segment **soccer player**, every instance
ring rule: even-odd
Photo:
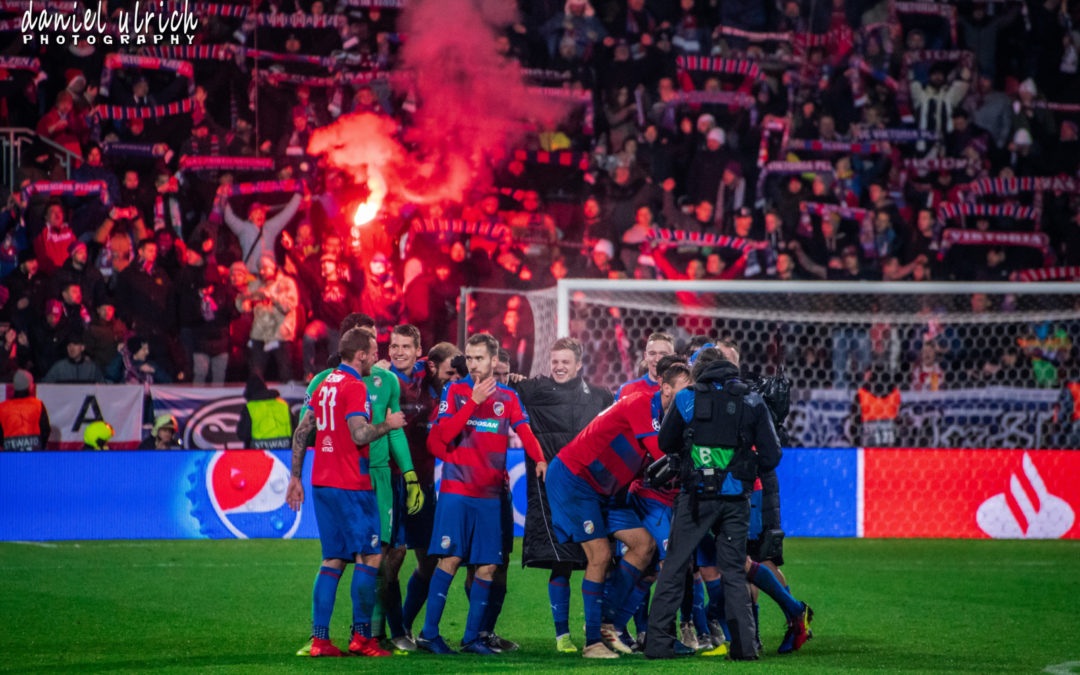
[[[408,582],[403,609],[403,627],[411,641],[413,623],[427,597],[429,581],[439,559],[428,554],[434,520],[435,503],[435,459],[427,449],[428,429],[434,419],[443,385],[458,378],[450,363],[461,351],[451,343],[439,343],[432,348],[425,359],[421,359],[421,334],[415,326],[408,324],[395,327],[390,337],[390,371],[398,378],[401,391],[401,408],[406,417],[405,433],[424,499],[421,511],[406,516],[404,522],[406,547],[414,552],[418,564]]]
[[[344,655],[329,639],[329,626],[340,576],[348,562],[356,563],[352,580],[353,620],[349,652],[367,656],[389,656],[371,636],[371,617],[375,602],[376,577],[382,556],[379,513],[369,473],[369,443],[404,425],[404,414],[392,412],[383,423],[370,424],[371,406],[362,378],[376,359],[376,343],[373,337],[360,328],[346,332],[340,343],[341,365],[326,377],[315,393],[312,410],[305,414],[293,437],[292,473],[286,495],[289,506],[299,511],[304,500],[302,472],[310,432],[315,429],[315,448],[312,475],[314,507],[324,557],[313,590],[313,642],[309,654],[314,657]]]
[[[481,333],[469,337],[464,354],[470,375],[463,380],[449,384],[443,389],[437,420],[428,437],[428,450],[444,461],[442,478],[435,514],[435,523],[429,553],[442,557],[431,579],[424,627],[416,642],[419,647],[438,654],[454,654],[439,633],[439,627],[451,582],[460,564],[476,566],[474,581],[469,594],[469,610],[462,645],[464,651],[484,655],[496,654],[480,637],[489,598],[506,592],[492,588],[496,566],[503,564],[504,531],[511,523],[504,522],[503,494],[506,487],[506,453],[510,429],[514,429],[522,441],[526,453],[536,461],[541,475],[547,467],[537,441],[528,424],[528,418],[515,392],[496,383],[493,374],[498,352],[498,342],[491,334]]]
[[[573,338],[561,338],[552,345],[549,358],[551,376],[542,376],[526,379],[520,375],[511,375],[510,379],[530,414],[530,423],[549,462],[590,422],[614,401],[610,392],[585,380],[581,373],[583,352],[581,343]],[[578,651],[571,638],[569,626],[570,577],[573,570],[585,568],[586,558],[581,546],[575,543],[560,543],[553,534],[548,497],[531,459],[527,457],[526,464],[528,493],[522,561],[524,566],[550,569],[548,589],[555,629],[557,651],[569,653]]]
[[[416,648],[406,635],[402,618],[400,587],[396,575],[404,558],[404,533],[401,527],[401,513],[395,519],[394,510],[395,499],[390,461],[392,455],[395,466],[403,473],[408,493],[405,506],[408,511],[420,511],[424,498],[413,466],[406,438],[402,429],[395,429],[387,436],[377,438],[371,445],[369,455],[369,472],[378,504],[381,540],[384,546],[383,567],[380,571],[379,592],[372,622],[375,637],[382,637],[384,629],[384,616],[391,629],[391,641],[395,648],[408,651]],[[371,422],[378,425],[388,414],[400,411],[400,390],[397,378],[391,372],[370,363],[368,371],[363,377],[371,404]],[[340,324],[341,335],[357,327],[375,336],[375,320],[367,314],[351,313]],[[322,381],[334,370],[328,369],[316,375],[308,386],[304,414],[315,411],[310,400]],[[304,655],[307,646],[297,653]]]
[[[662,357],[674,354],[674,339],[671,335],[661,332],[657,332],[650,335],[647,341],[644,361],[648,371],[641,377],[627,382],[620,386],[615,396],[616,401],[635,392],[643,392],[653,395],[661,388],[657,371],[657,364]]]
[[[662,457],[656,442],[661,413],[678,391],[690,383],[677,369],[670,369],[672,378],[656,395],[639,391],[625,396],[591,422],[572,442],[559,452],[547,472],[546,487],[552,510],[552,523],[561,542],[574,541],[582,544],[588,560],[582,591],[585,607],[586,646],[582,655],[587,658],[616,658],[618,654],[632,651],[621,640],[613,624],[619,611],[651,561],[655,548],[653,537],[632,515],[620,510],[612,520],[620,529],[614,529],[608,519],[612,506],[612,497],[639,475],[650,459]],[[609,533],[628,547],[614,573],[615,577],[605,591],[604,585],[611,559],[611,547],[607,538]]]

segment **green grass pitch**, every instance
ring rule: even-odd
[[[407,672],[440,673],[608,671],[613,672],[817,672],[862,671],[980,672],[1038,672],[1049,666],[1080,660],[1080,542],[794,539],[785,542],[786,572],[795,594],[815,607],[814,638],[797,654],[781,657],[774,653],[785,628],[779,609],[763,595],[760,630],[767,650],[759,663],[733,663],[698,657],[670,662],[650,662],[637,655],[599,663],[556,653],[544,572],[511,566],[509,595],[497,630],[522,644],[521,652],[493,657],[409,655],[382,659],[304,659],[293,655],[309,632],[311,588],[320,558],[316,541],[139,541],[0,544],[0,614],[2,618],[0,672]],[[449,643],[459,642],[465,618],[465,600],[459,573],[442,623]],[[347,571],[340,585],[331,637],[344,647],[350,610]],[[571,631],[580,648],[583,642],[579,574],[572,582]],[[402,585],[412,567],[411,554]]]

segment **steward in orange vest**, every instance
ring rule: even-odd
[[[42,401],[34,396],[34,384],[33,377],[28,371],[20,370],[14,374],[14,397],[0,403],[0,447],[4,451],[37,451],[44,450],[51,430],[48,414]]]

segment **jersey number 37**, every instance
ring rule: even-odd
[[[317,430],[322,431],[328,428],[332,433],[335,429],[335,419],[334,410],[336,406],[336,399],[337,387],[323,387],[319,390],[318,403],[316,410],[316,424]]]

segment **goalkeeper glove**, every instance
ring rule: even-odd
[[[403,474],[406,485],[406,507],[408,515],[415,515],[422,509],[424,502],[424,495],[419,483],[415,471],[408,471]]]

